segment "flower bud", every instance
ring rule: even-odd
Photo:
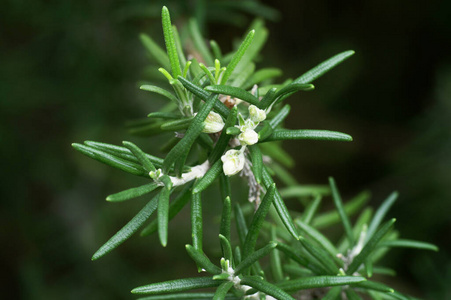
[[[261,122],[266,119],[266,114],[264,110],[258,108],[254,105],[250,105],[249,108],[249,115],[252,121],[257,123],[260,122]]]
[[[234,175],[241,171],[243,169],[245,161],[244,153],[242,151],[238,150],[229,150],[223,155],[222,155],[221,159],[223,163],[223,170],[225,175],[230,176]]]
[[[214,133],[218,132],[222,130],[225,124],[220,115],[214,112],[210,112],[205,121],[204,122],[204,127],[202,131],[202,132],[207,133]]]
[[[238,139],[242,145],[252,145],[258,142],[258,135],[253,129],[247,128],[246,128],[242,133],[238,135]]]

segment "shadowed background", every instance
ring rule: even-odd
[[[0,228],[2,242],[0,264],[3,279],[0,284],[1,295],[11,299],[134,299],[128,291],[135,286],[194,274],[195,268],[182,246],[190,241],[187,209],[171,223],[168,249],[161,248],[155,236],[144,238],[135,237],[101,260],[90,262],[91,254],[139,210],[145,198],[120,204],[105,203],[104,199],[107,195],[145,182],[86,158],[71,148],[70,143],[91,140],[120,144],[122,140],[131,140],[152,154],[159,139],[129,137],[123,125],[127,120],[143,117],[164,103],[137,88],[137,82],[144,78],[148,59],[137,35],[144,31],[162,43],[160,8],[167,4],[177,25],[183,24],[190,15],[205,16],[200,1],[35,1],[31,2],[7,0],[0,12],[0,98],[2,161]],[[372,192],[371,206],[376,207],[392,190],[399,190],[400,196],[389,215],[398,219],[396,226],[403,238],[418,239],[437,244],[442,249],[439,253],[394,249],[385,264],[399,271],[394,286],[407,293],[430,299],[450,298],[451,264],[450,260],[451,162],[451,49],[446,45],[451,36],[451,6],[444,1],[400,2],[386,1],[297,1],[263,2],[281,12],[279,21],[266,21],[271,33],[260,66],[279,67],[285,71],[284,78],[296,77],[323,60],[341,51],[352,49],[357,52],[353,57],[315,82],[314,92],[298,94],[288,100],[293,109],[285,127],[338,130],[351,134],[355,138],[353,143],[287,142],[284,148],[295,157],[296,165],[292,172],[301,183],[327,183],[327,176],[334,176],[345,200],[366,188]],[[230,50],[232,38],[241,36],[254,16],[245,13],[221,14],[212,10],[204,21],[207,37],[216,39],[221,47]],[[211,193],[212,201],[205,201],[205,209],[212,212],[204,221],[214,223],[219,199]],[[206,240],[216,238],[218,232],[206,232]]]

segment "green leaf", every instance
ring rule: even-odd
[[[368,256],[376,247],[380,241],[388,231],[392,228],[394,223],[397,219],[392,219],[381,226],[381,227],[365,245],[361,251],[353,260],[346,271],[348,274],[352,274],[357,271],[360,266],[365,260]]]
[[[136,157],[132,154],[130,150],[124,147],[114,145],[110,144],[91,141],[84,141],[86,145],[108,153],[126,160],[137,163],[138,161]],[[164,160],[158,157],[153,156],[146,153],[147,158],[158,168],[162,166]],[[189,170],[189,167],[186,167],[186,170]],[[148,175],[146,173],[146,178]]]
[[[314,85],[310,84],[292,82],[288,85],[276,92],[275,98],[278,99],[276,103],[279,103],[294,93],[298,91],[310,91],[314,89]]]
[[[303,197],[308,196],[325,196],[330,195],[331,192],[329,187],[326,185],[292,185],[294,186],[289,186],[280,190],[280,193],[283,198]]]
[[[238,234],[239,240],[242,246],[244,244],[246,236],[248,232],[248,230],[244,216],[240,206],[237,202],[234,206],[234,213],[236,225],[236,227]]]
[[[328,71],[354,54],[356,52],[349,50],[338,54],[323,62],[318,65],[293,81],[296,83],[311,83],[316,79],[320,77]]]
[[[181,116],[179,114],[168,112],[151,112],[153,113],[149,113],[147,117],[149,118],[153,118],[170,119],[179,119]]]
[[[373,218],[369,226],[367,231],[366,240],[369,240],[377,229],[381,223],[386,214],[398,197],[399,193],[395,191],[388,196],[377,210],[375,213]]]
[[[231,196],[231,192],[230,181],[229,177],[224,174],[220,174],[220,186],[221,198],[224,199]]]
[[[316,130],[300,129],[296,130],[282,129],[275,129],[271,135],[267,139],[261,142],[275,141],[284,140],[296,140],[301,139],[316,140],[339,141],[352,141],[352,137],[347,134],[339,132],[324,130]]]
[[[290,215],[286,206],[279,192],[276,189],[275,196],[273,201],[274,207],[275,207],[280,218],[289,232],[295,239],[299,239],[298,235],[297,230]],[[267,170],[266,167],[263,167],[263,183],[267,190],[274,184],[274,182]]]
[[[175,294],[161,295],[149,296],[137,299],[140,300],[210,300],[214,297],[214,293],[177,293]],[[238,300],[240,299],[232,295],[228,295],[223,299],[228,300]]]
[[[252,75],[246,82],[243,86],[244,90],[250,88],[254,85],[264,81],[270,79],[281,76],[282,74],[282,70],[275,68],[264,68],[259,70],[252,74]]]
[[[165,68],[169,68],[170,64],[169,59],[166,53],[158,44],[153,41],[151,37],[143,33],[141,33],[139,37],[142,43],[151,55],[161,66]]]
[[[143,223],[147,220],[157,207],[158,199],[158,194],[144,206],[127,224],[112,237],[102,246],[96,251],[91,260],[96,260],[110,252],[121,244],[126,240],[141,227]]]
[[[260,102],[258,106],[259,108],[263,109],[267,109],[275,99],[277,88],[273,87],[274,88],[269,89],[263,97]]]
[[[283,300],[294,300],[294,298],[292,297],[287,293],[278,287],[264,280],[257,276],[244,276],[241,280],[241,284],[250,286],[268,295],[275,297],[276,299]]]
[[[220,285],[223,281],[217,281],[213,280],[210,276],[206,277],[188,278],[168,281],[157,283],[147,285],[135,288],[130,293],[137,294],[149,294],[153,295],[158,294],[172,293],[177,292],[186,291],[194,289],[201,288],[215,287]]]
[[[197,49],[201,56],[204,62],[209,66],[213,66],[214,64],[213,58],[205,43],[205,41],[201,33],[197,23],[195,19],[190,19],[188,24],[188,28],[191,36],[195,47]]]
[[[169,12],[166,6],[163,6],[162,11],[162,23],[164,35],[164,38],[169,59],[172,71],[173,78],[177,78],[181,73],[181,69],[178,55],[174,37],[172,30],[172,26]]]
[[[211,48],[215,58],[221,60],[222,58],[222,52],[220,47],[215,40],[210,40],[210,46]]]
[[[220,234],[226,238],[230,243],[231,240],[231,234],[230,230],[231,226],[231,213],[232,215],[231,201],[229,196],[227,196],[224,201],[223,204],[221,219],[220,226]]]
[[[328,274],[333,275],[339,274],[339,270],[333,259],[327,251],[320,247],[316,246],[309,241],[302,237],[299,237],[299,240],[302,245],[312,256],[316,258],[321,265],[326,269]]]
[[[192,195],[191,204],[191,215],[192,235],[193,245],[196,250],[202,251],[203,230],[202,207],[201,194],[197,193]]]
[[[229,135],[238,135],[242,132],[241,131],[239,128],[235,127],[228,127],[226,130],[226,134]]]
[[[199,64],[200,67],[206,75],[209,80],[210,80],[210,84],[216,84],[216,80],[212,73],[211,72],[204,64],[200,63]]]
[[[326,227],[340,222],[340,216],[338,212],[334,210],[334,211],[329,212],[321,214],[314,218],[312,222],[312,226],[318,229]],[[344,210],[346,214],[350,216],[352,215],[362,208],[365,203],[369,200],[370,194],[366,191],[360,193],[344,205]]]
[[[351,285],[351,286],[365,289],[378,291],[386,293],[393,293],[394,291],[393,289],[389,287],[384,284],[378,282],[372,281],[363,281],[365,282],[356,283]]]
[[[258,145],[252,145],[248,147],[252,164],[252,170],[255,177],[256,183],[260,184],[262,180],[263,164],[263,160],[262,155],[260,149]]]
[[[275,282],[279,282],[283,280],[284,279],[279,250],[275,249],[274,250],[270,252],[270,266],[272,277]],[[270,235],[272,240],[277,240],[276,231],[276,226],[272,225],[271,228]]]
[[[253,252],[247,257],[245,259],[243,256],[243,260],[236,266],[235,271],[235,275],[237,275],[244,271],[248,268],[253,264],[263,257],[269,254],[277,245],[278,244],[274,242],[270,242],[269,244],[260,249]]]
[[[193,120],[193,117],[188,117],[186,118],[182,118],[175,120],[167,121],[161,124],[160,128],[163,130],[168,131],[175,131],[182,130],[188,128]]]
[[[301,231],[309,236],[316,242],[332,256],[330,257],[335,257],[338,253],[338,251],[332,243],[322,234],[319,231],[305,223],[300,220],[295,220],[296,224],[300,229]]]
[[[154,182],[152,182],[152,183],[129,189],[110,195],[106,198],[107,201],[114,202],[118,202],[127,200],[135,198],[149,193],[158,188],[158,185]]]
[[[168,236],[169,208],[169,200],[172,184],[164,185],[160,193],[158,204],[158,229],[159,239],[162,246],[166,248]]]
[[[190,245],[186,245],[185,247],[187,251],[190,256],[196,263],[199,267],[212,274],[220,274],[222,271],[222,269],[212,263],[205,254],[201,251],[196,249],[192,246]]]
[[[223,161],[219,160],[210,167],[210,168],[205,174],[205,175],[198,180],[194,186],[193,190],[193,194],[199,193],[206,189],[209,186],[217,179],[219,175],[222,171],[222,162]]]
[[[340,286],[336,286],[336,287],[331,288],[328,292],[322,299],[323,300],[333,300],[340,299],[338,298],[341,293],[342,289]]]
[[[181,65],[181,67],[184,66],[186,67],[186,58],[183,51],[182,45],[178,31],[175,25],[173,25],[172,28],[174,39],[178,57],[180,61]],[[186,77],[185,74],[184,77]]]
[[[191,191],[190,189],[192,185],[192,181],[191,183],[186,184],[183,190],[179,193],[175,199],[171,201],[169,208],[169,221],[173,219],[189,201],[191,197]],[[158,221],[159,220],[155,219],[143,229],[140,234],[142,236],[146,236],[151,234],[157,231],[158,227]]]
[[[343,204],[338,190],[336,186],[335,180],[331,177],[329,177],[329,182],[331,187],[332,195],[333,200],[339,214],[344,227],[347,238],[349,242],[350,247],[354,247],[354,237],[350,221],[343,207]]]
[[[227,85],[235,87],[241,87],[255,71],[255,64],[251,62],[249,62],[243,69],[243,70],[238,71],[238,68],[235,69],[235,71],[233,75],[234,78],[232,82]],[[238,67],[241,65],[239,63]]]
[[[403,239],[400,239],[396,240],[390,240],[379,243],[379,247],[397,247],[414,248],[418,249],[435,251],[439,251],[438,247],[432,244],[424,242],[412,240]]]
[[[308,269],[317,274],[326,274],[327,270],[322,266],[318,264],[317,265],[314,261],[310,261],[304,256],[301,255],[303,254],[292,247],[285,244],[279,242],[277,246],[277,249],[285,253],[288,257],[302,266]]]
[[[212,95],[202,107],[192,121],[190,126],[187,130],[184,137],[177,144],[168,154],[165,159],[163,165],[163,173],[166,175],[170,168],[178,158],[183,156],[188,153],[192,145],[202,131],[204,127],[204,122],[215,103],[218,99],[218,95]]]
[[[196,96],[205,101],[207,101],[211,95],[211,94],[207,92],[198,86],[192,83],[186,79],[182,77],[178,77],[179,80],[185,88]],[[229,114],[230,111],[222,102],[218,101],[214,104],[214,108],[222,117],[227,118]]]
[[[355,283],[367,281],[364,277],[356,276],[312,276],[310,277],[300,278],[298,279],[290,280],[277,284],[278,287],[286,291],[296,291],[300,290],[318,288],[340,286],[347,285]]]
[[[230,242],[226,237],[221,234],[219,234],[219,236],[223,257],[231,262],[233,266],[233,254]]]
[[[155,166],[154,166],[150,160],[141,149],[134,144],[132,143],[127,141],[123,141],[123,145],[130,150],[133,154],[135,156],[146,171],[147,172],[151,172],[151,171],[155,172],[156,170]]]
[[[108,165],[126,172],[139,176],[148,177],[148,173],[139,165],[135,163],[131,162],[108,153],[104,152],[93,147],[88,146],[76,143],[73,143],[72,146],[74,148],[78,151],[87,156]]]
[[[249,103],[257,106],[259,103],[259,99],[250,93],[243,89],[236,87],[232,86],[220,85],[210,85],[205,88],[205,90],[211,92],[224,95],[229,95]]]
[[[237,65],[238,64],[248,48],[252,42],[255,32],[254,30],[251,30],[243,42],[233,56],[231,60],[227,66],[227,68],[223,76],[221,81],[221,85],[225,85],[227,81]]]
[[[228,291],[231,289],[234,284],[233,282],[229,281],[222,283],[217,289],[215,294],[214,295],[213,300],[221,300],[225,299],[226,296]]]
[[[266,193],[263,199],[254,215],[245,239],[243,246],[243,259],[247,258],[250,254],[254,251],[258,236],[260,230],[274,198],[276,187],[273,183]]]
[[[271,126],[269,122],[263,122],[263,126],[259,132],[258,130],[258,136],[259,140],[264,140],[269,137],[272,133],[273,132],[273,128]]]
[[[151,85],[141,85],[140,88],[142,90],[153,92],[161,95],[167,98],[172,101],[178,105],[180,101],[176,98],[173,94],[166,90],[157,86]]]
[[[272,128],[274,129],[279,125],[281,124],[283,120],[287,117],[291,109],[292,108],[288,105],[284,105],[277,114],[273,117],[272,118],[269,122]]]
[[[210,154],[208,159],[210,163],[214,163],[218,160],[220,159],[227,147],[231,138],[231,136],[227,134],[226,130],[223,130],[215,146]],[[230,111],[230,113],[227,118],[225,122],[224,128],[228,128],[235,125],[236,124],[237,116],[237,106],[234,106]]]

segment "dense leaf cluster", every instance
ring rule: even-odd
[[[284,168],[290,165],[291,159],[282,149],[278,141],[304,139],[336,141],[351,141],[352,137],[344,133],[324,130],[288,129],[283,127],[283,121],[291,111],[285,100],[295,92],[313,90],[313,81],[352,55],[354,51],[346,51],[334,56],[295,79],[278,84],[272,82],[282,71],[272,68],[256,70],[255,60],[269,35],[261,20],[252,23],[253,29],[243,39],[235,51],[225,55],[213,40],[207,48],[195,19],[189,22],[186,39],[190,47],[190,57],[185,56],[182,41],[177,30],[171,23],[169,12],[165,6],[161,12],[166,52],[144,33],[141,38],[150,55],[162,66],[159,70],[169,82],[173,92],[151,84],[142,84],[141,89],[162,95],[171,101],[163,110],[148,114],[148,120],[134,124],[131,129],[132,133],[143,135],[153,135],[169,131],[176,132],[176,136],[168,143],[166,158],[161,158],[145,153],[132,142],[123,142],[123,146],[87,141],[83,144],[72,144],[75,149],[96,160],[132,174],[149,178],[149,183],[108,196],[107,201],[120,202],[151,193],[151,200],[119,231],[94,254],[92,259],[96,260],[116,248],[144,225],[156,210],[158,215],[141,230],[142,237],[157,232],[162,246],[168,244],[168,222],[189,202],[191,207],[192,245],[187,245],[186,250],[200,270],[212,275],[150,284],[133,289],[132,293],[150,295],[147,299],[239,299],[245,297],[257,299],[289,299],[317,295],[324,299],[334,299],[345,296],[349,299],[360,299],[364,293],[375,299],[409,299],[384,284],[371,280],[373,273],[392,275],[393,270],[376,265],[389,247],[410,247],[437,250],[433,245],[414,241],[398,239],[398,233],[393,229],[394,219],[382,222],[398,194],[393,193],[374,214],[371,208],[362,209],[370,196],[364,192],[344,204],[332,177],[328,185],[315,186],[299,185]],[[208,187],[219,182],[222,204],[219,240],[223,257],[215,264],[203,252],[202,192]],[[249,197],[244,201],[231,198],[229,176],[235,166],[249,184]],[[336,245],[323,235],[319,229],[342,223],[345,235]],[[289,211],[283,199],[297,197],[306,207],[303,213]],[[320,203],[331,194],[336,210],[328,212],[320,212]],[[213,293],[186,293],[193,289],[216,287]],[[277,188],[274,182],[275,175],[286,187],[282,189]],[[207,126],[223,129],[216,132],[205,131]],[[353,225],[349,217],[359,212],[359,216]],[[238,233],[232,235],[232,221]]]

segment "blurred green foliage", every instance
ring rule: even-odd
[[[107,195],[135,184],[135,180],[83,158],[71,149],[70,144],[73,140],[93,139],[116,144],[128,137],[122,124],[127,120],[142,117],[160,103],[135,86],[148,62],[138,38],[140,32],[161,32],[160,22],[151,15],[129,18],[120,15],[133,1],[20,1],[6,0],[0,12],[0,97],[2,165],[0,225],[2,229],[1,266],[5,275],[0,285],[0,291],[5,298],[26,299],[117,299],[130,298],[128,291],[137,283],[174,278],[192,267],[187,255],[179,257],[172,255],[188,241],[175,239],[166,249],[148,246],[157,243],[156,237],[132,240],[103,261],[92,263],[90,257],[99,244],[123,225],[142,205],[106,206],[102,200]],[[293,77],[333,54],[350,47],[358,53],[339,77],[327,76],[317,81],[317,91],[291,103],[298,117],[287,119],[287,127],[325,128],[352,133],[353,144],[335,144],[327,148],[319,144],[285,143],[298,164],[292,172],[302,183],[324,183],[329,174],[337,178],[345,196],[367,187],[374,192],[373,205],[391,190],[398,189],[401,197],[391,214],[399,219],[398,228],[405,238],[421,239],[438,245],[442,251],[434,255],[398,250],[392,258],[393,266],[404,280],[394,286],[402,291],[432,299],[450,298],[449,283],[451,279],[450,244],[450,144],[449,114],[451,58],[447,40],[451,33],[450,3],[437,0],[418,2],[406,1],[321,1],[262,1],[278,10],[283,19],[270,24],[269,46],[263,52],[272,65],[281,66],[287,76]],[[236,25],[247,25],[253,17],[241,11],[240,23],[206,23],[211,36],[224,36],[218,43],[225,48],[230,37],[239,35]],[[201,1],[182,1],[167,4],[182,21]],[[171,225],[184,237],[189,236],[182,213]],[[169,262],[179,268],[162,272],[162,267]],[[205,233],[207,238],[218,233]]]

